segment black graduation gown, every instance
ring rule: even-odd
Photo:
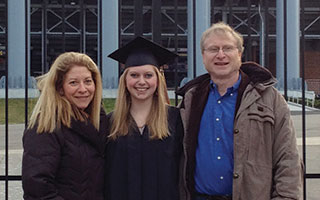
[[[170,136],[162,140],[149,140],[149,134],[148,127],[145,127],[142,136],[135,124],[130,130],[128,135],[121,137],[114,141],[110,140],[107,146],[107,159],[106,192],[107,200],[179,200],[179,190],[178,186],[179,180],[179,166],[182,150],[182,145],[183,129],[180,114],[178,109],[170,106],[168,112],[168,117]]]

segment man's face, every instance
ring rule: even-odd
[[[241,64],[241,56],[242,54],[237,47],[235,38],[229,33],[213,33],[204,41],[204,51],[202,52],[203,64],[213,80],[222,79],[237,79],[239,71]]]

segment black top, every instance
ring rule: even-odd
[[[179,166],[182,150],[182,146],[183,128],[179,111],[177,108],[169,107],[168,116],[170,136],[162,140],[150,140],[147,126],[141,135],[137,127],[131,127],[129,135],[120,137],[116,140],[110,140],[107,146],[107,172],[106,191],[107,200],[179,200],[179,190],[178,186],[179,180]]]
[[[63,126],[58,130],[56,130],[52,133],[45,132],[40,134],[36,133],[37,126],[31,129],[26,130],[23,137],[23,144],[24,150],[22,164],[22,185],[24,192],[24,200],[46,199],[55,200],[104,200],[104,184],[105,160],[104,155],[105,151],[106,115],[102,109],[101,116],[100,129],[99,133],[89,121],[88,123],[72,120],[71,128]]]

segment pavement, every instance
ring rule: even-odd
[[[306,173],[320,173],[320,125],[320,111],[313,108],[306,107],[306,115],[305,119],[306,133]],[[14,125],[9,125],[8,129],[9,139],[9,154],[8,158],[9,162],[9,175],[21,175],[21,160],[23,151],[22,144],[22,137],[24,128],[24,124],[16,124]],[[298,147],[300,153],[302,156],[302,129],[303,125],[302,110],[301,106],[293,103],[289,103],[289,107],[291,111],[293,122],[295,127]],[[320,193],[319,189],[320,179],[307,179],[306,184],[307,200],[319,200]],[[21,181],[9,181],[9,200],[16,200],[23,199],[23,193],[21,185]],[[5,129],[5,125],[0,125],[0,175],[5,175],[5,142],[4,137]],[[5,199],[5,182],[0,180],[0,200]]]

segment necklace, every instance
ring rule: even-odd
[[[141,135],[142,135],[145,127],[145,125],[142,125],[144,126],[138,127],[138,128]]]
[[[138,126],[139,130],[140,129],[145,127],[145,124],[141,126]]]

